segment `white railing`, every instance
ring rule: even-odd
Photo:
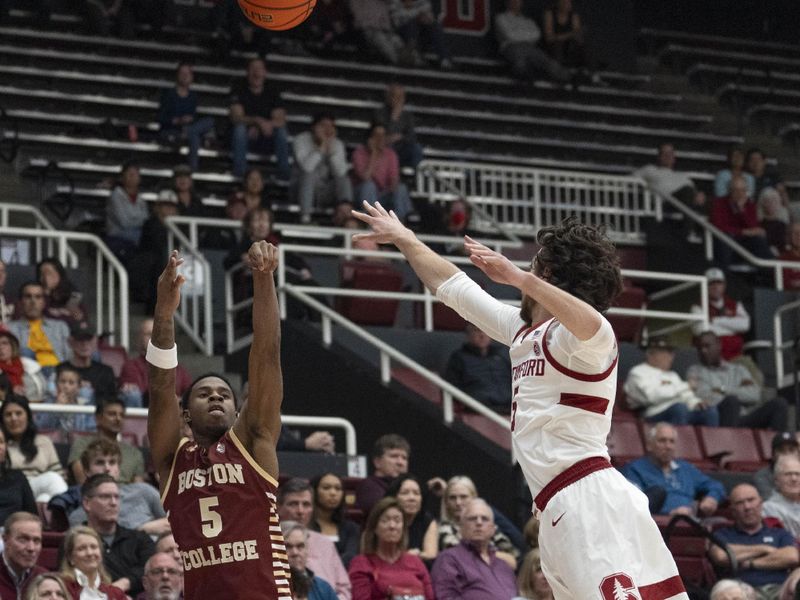
[[[795,339],[784,341],[782,326],[782,318],[792,311],[797,311],[800,307],[800,299],[781,306],[775,312],[773,319],[773,351],[775,366],[776,387],[781,388],[794,384],[795,378],[800,377],[798,359],[798,354],[800,350]],[[785,356],[786,350],[792,350],[791,355],[793,360],[791,361],[788,370],[786,367]]]
[[[94,321],[98,333],[110,332],[109,343],[129,347],[129,294],[128,275],[126,270],[101,239],[94,235],[80,232],[71,232],[13,227],[4,227],[1,232],[5,236],[22,239],[29,238],[46,240],[54,245],[54,254],[63,264],[67,264],[69,252],[69,244],[85,243],[90,249],[94,249],[95,307]]]
[[[357,456],[357,448],[356,431],[351,422],[343,418],[335,417],[289,415],[281,415],[281,422],[287,426],[304,427],[316,427],[328,429],[342,429],[345,436],[345,451],[348,456]],[[44,403],[31,403],[32,412],[67,414],[95,414],[95,407],[89,406],[54,404]],[[148,418],[148,408],[126,408],[125,414],[126,418]]]
[[[614,241],[643,242],[642,218],[657,216],[660,207],[658,201],[641,178],[630,176],[618,176],[584,172],[553,170],[464,162],[424,160],[417,169],[417,191],[432,202],[449,201],[462,197],[471,204],[479,207],[510,232],[533,236],[541,227],[558,223],[568,216],[575,215],[585,224],[604,225]]]
[[[56,229],[37,207],[20,203],[10,203],[0,202],[0,229],[4,229],[12,226],[23,227],[31,226],[24,221],[33,221],[32,225],[33,229],[41,229],[56,231]],[[51,239],[36,238],[34,242],[34,260],[37,262],[49,256],[53,256],[55,249],[55,241]],[[78,268],[78,257],[73,249],[67,246],[66,253],[67,261],[62,263],[66,268]]]

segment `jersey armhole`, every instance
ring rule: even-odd
[[[160,495],[160,499],[163,506],[170,488],[175,466],[177,459],[179,453],[185,444],[189,442],[188,438],[185,437],[180,440],[179,444],[174,453],[167,480],[164,490]]]
[[[236,447],[254,470],[269,483],[276,488],[278,487],[278,483],[275,478],[270,475],[252,456],[239,439],[232,428],[229,431],[231,439]]]

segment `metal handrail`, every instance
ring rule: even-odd
[[[12,213],[22,213],[32,215],[34,219],[36,229],[40,228],[52,231],[56,231],[56,229],[52,224],[37,207],[25,204],[17,203],[0,202],[0,228],[4,229],[10,226],[10,220]],[[69,268],[78,268],[78,257],[76,252],[67,245],[66,253],[68,260],[67,262],[62,261],[63,265]],[[36,257],[37,261],[46,257],[41,248],[41,240],[37,239],[36,244]],[[50,243],[48,252],[52,255],[52,243]]]
[[[773,334],[774,344],[773,351],[775,363],[776,379],[776,387],[781,388],[789,386],[797,375],[794,372],[797,366],[793,365],[788,374],[786,371],[783,353],[794,345],[794,341],[784,341],[781,323],[782,315],[793,310],[800,309],[800,299],[792,302],[785,304],[776,309],[773,319]]]

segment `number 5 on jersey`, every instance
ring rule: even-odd
[[[219,500],[217,496],[212,497],[202,498],[198,499],[202,525],[202,532],[205,537],[210,538],[218,536],[222,529],[222,520],[220,514],[213,509],[219,505]]]

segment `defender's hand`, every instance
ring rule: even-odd
[[[250,267],[253,271],[269,273],[274,272],[278,265],[278,250],[276,246],[268,242],[261,240],[252,244],[248,252],[247,260]]]
[[[157,287],[157,299],[155,312],[171,318],[180,303],[180,289],[186,278],[178,273],[178,267],[185,261],[180,256],[178,250],[173,250],[169,257],[167,265],[158,280]]]
[[[364,200],[363,207],[365,212],[351,211],[352,216],[366,224],[373,230],[369,233],[357,234],[353,236],[352,241],[356,242],[360,240],[369,240],[381,244],[397,243],[401,239],[411,233],[402,223],[393,211],[386,211],[378,201],[373,206]]]

